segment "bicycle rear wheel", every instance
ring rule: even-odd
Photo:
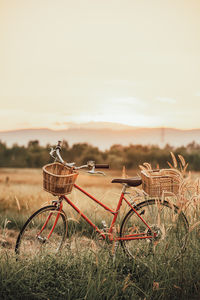
[[[35,212],[26,222],[20,232],[18,236],[15,248],[15,252],[21,257],[26,258],[31,258],[35,256],[42,255],[46,253],[57,253],[61,248],[65,239],[67,230],[67,225],[66,216],[64,211],[59,212],[56,206],[51,205],[42,208]],[[55,223],[56,218],[58,219],[55,227],[52,232],[50,236],[49,235]]]
[[[151,231],[132,209],[129,211],[123,220],[120,230],[120,237],[125,238],[129,235],[138,235],[138,239],[121,240],[121,244],[126,254],[128,254],[131,258],[144,257],[150,254],[156,254],[159,258],[164,256],[169,259],[176,259],[184,252],[188,235],[188,223],[186,217],[182,212],[178,212],[178,208],[174,205],[170,205],[167,201],[163,201],[152,199],[150,200],[139,203],[135,208],[137,212],[145,221],[151,229]],[[153,238],[142,238],[142,232],[146,236],[152,236],[156,234]]]

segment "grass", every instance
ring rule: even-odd
[[[49,204],[54,197],[42,190],[42,176],[40,170],[18,169],[0,169],[0,187],[1,191],[0,200],[0,299],[134,299],[144,299],[200,299],[200,228],[198,224],[200,217],[200,207],[198,198],[191,197],[193,204],[185,208],[191,226],[186,253],[179,260],[175,261],[163,256],[161,260],[156,254],[140,259],[131,260],[126,257],[119,246],[114,263],[113,256],[108,253],[107,249],[97,249],[92,242],[88,243],[82,238],[83,246],[81,251],[70,250],[65,248],[56,256],[47,254],[43,257],[27,260],[16,260],[14,253],[14,247],[19,230],[28,216],[37,209],[44,205]],[[109,171],[107,177],[92,177],[86,174],[79,176],[78,183],[111,207],[115,209],[120,192],[120,185],[110,184],[111,178],[122,175]],[[74,190],[70,198],[83,209],[99,226],[102,219],[110,223],[111,217],[95,204],[84,197],[80,197],[80,193]],[[65,206],[66,213],[69,218],[74,219],[81,232],[88,232],[87,224],[79,220],[79,216]],[[127,210],[124,205],[120,219],[122,219]],[[130,176],[135,175],[130,172]]]
[[[95,251],[86,249],[79,254],[71,252],[61,252],[62,255],[53,256],[47,255],[39,259],[27,261],[16,261],[13,255],[5,251],[1,251],[0,264],[0,298],[3,299],[139,299],[199,299],[200,293],[200,276],[199,261],[200,257],[199,252],[200,240],[190,241],[187,251],[181,260],[177,261],[163,260],[162,264],[158,264],[157,257],[134,260],[130,261],[119,250],[114,264],[111,257],[105,252],[95,253]]]

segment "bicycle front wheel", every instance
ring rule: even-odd
[[[51,205],[42,208],[35,212],[26,222],[20,232],[16,244],[15,249],[15,253],[25,258],[30,258],[48,253],[54,253],[58,252],[61,248],[65,239],[67,230],[67,225],[66,216],[64,211],[59,212],[56,206]]]
[[[188,223],[185,215],[181,212],[179,212],[177,207],[168,203],[167,201],[163,201],[152,199],[138,204],[135,208],[141,219],[139,217],[132,209],[128,212],[123,221],[120,230],[120,237],[125,239],[120,241],[124,250],[131,258],[144,257],[150,254],[155,254],[162,258],[164,256],[169,259],[176,259],[184,252],[188,235]],[[141,220],[143,219],[148,225],[148,226]],[[132,236],[132,238],[128,240],[128,236]],[[146,236],[150,236],[150,238],[143,238]]]

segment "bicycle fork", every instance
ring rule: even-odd
[[[63,207],[63,204],[61,200],[57,201],[53,201],[55,206],[58,206],[58,210],[56,218],[52,227],[47,237],[46,239],[46,237],[44,238],[39,235],[43,232],[43,231],[47,225],[53,213],[53,212],[50,213],[41,229],[39,233],[37,233],[36,238],[37,238],[39,242],[44,243],[51,237],[51,235],[53,232],[57,223]]]

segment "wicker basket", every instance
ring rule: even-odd
[[[54,163],[43,166],[43,186],[44,190],[53,194],[54,195],[65,195],[71,193],[73,187],[76,179],[78,175],[78,173],[74,171],[74,170],[67,167],[60,163]]]
[[[162,197],[163,195],[167,196],[172,194],[177,195],[179,191],[180,181],[181,174],[177,170],[169,169],[161,169],[159,170],[155,170],[141,171],[142,183],[143,189],[149,196],[156,197]]]

